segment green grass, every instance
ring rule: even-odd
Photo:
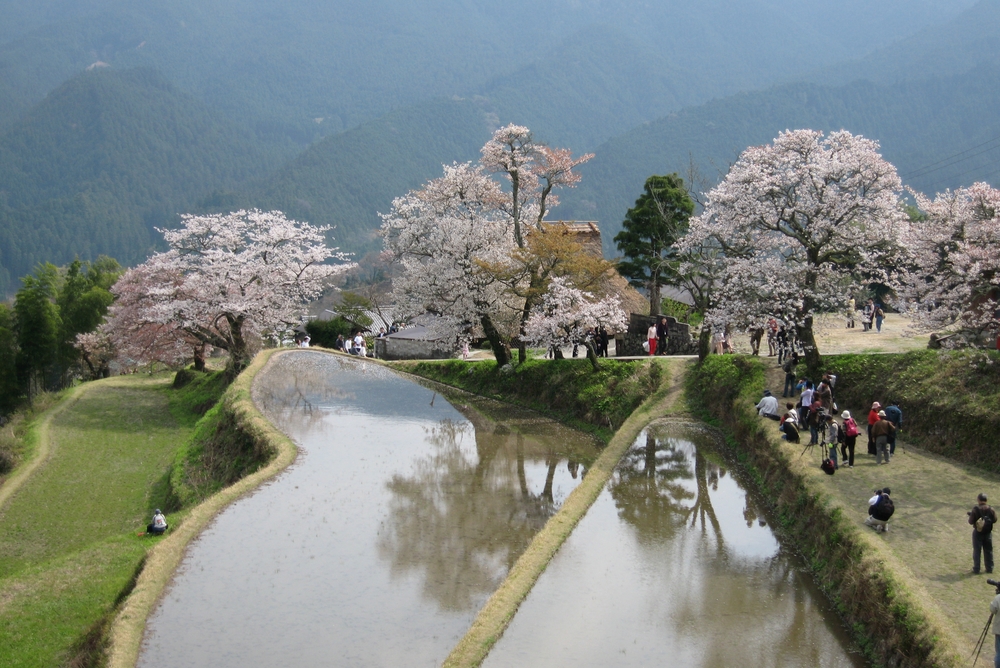
[[[904,412],[903,438],[932,452],[996,473],[1000,472],[1000,448],[996,446],[1000,425],[1000,353],[984,351],[933,351],[925,350],[895,355],[837,355],[824,358],[824,366],[838,375],[836,390],[838,402],[855,410],[864,409],[855,416],[864,419],[872,402],[878,400],[884,405],[895,398]]]
[[[660,387],[663,369],[659,360],[626,361],[602,360],[600,370],[594,371],[587,360],[539,360],[535,359],[516,366],[511,374],[499,373],[495,361],[471,362],[452,360],[442,362],[390,363],[396,368],[477,394],[518,404],[555,418],[582,430],[592,432],[606,442],[640,404]]]
[[[0,511],[0,658],[0,666],[55,666],[75,660],[89,666],[102,641],[103,629],[120,598],[126,594],[149,549],[161,539],[136,536],[144,529],[154,507],[167,504],[167,476],[177,448],[191,435],[197,416],[192,409],[210,393],[211,376],[186,392],[171,390],[171,375],[119,377],[89,384],[51,421],[49,456]]]

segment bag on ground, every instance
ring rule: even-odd
[[[834,462],[828,458],[823,460],[821,464],[821,469],[827,474],[832,476],[835,472],[836,468]]]

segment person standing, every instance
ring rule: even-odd
[[[883,310],[880,304],[876,304],[874,308],[873,315],[877,332],[877,333],[881,333],[881,329],[882,325],[885,315]]]
[[[610,340],[608,331],[604,325],[600,325],[598,332],[598,336],[600,347],[600,357],[608,357],[609,351],[609,342]]]
[[[795,370],[798,363],[798,354],[793,352],[785,361],[782,367],[785,373],[785,380],[782,397],[786,398],[790,397],[794,394],[796,377]]]
[[[843,434],[844,439],[841,448],[843,458],[848,464],[848,468],[853,468],[853,464],[855,452],[856,440],[859,433],[856,422],[851,416],[849,411],[845,410],[841,415],[843,422],[841,429]]]
[[[767,322],[767,340],[769,352],[768,357],[777,355],[777,337],[778,327],[777,320],[772,317]]]
[[[659,355],[666,355],[668,346],[669,328],[666,317],[661,317],[659,322],[656,327],[657,341],[657,350]]]
[[[657,342],[657,326],[655,323],[650,325],[647,331],[647,337],[649,350],[648,353],[651,357],[656,354]]]
[[[856,303],[854,298],[850,297],[848,301],[847,312],[847,328],[855,328]]]
[[[973,526],[972,538],[973,552],[973,566],[972,573],[977,575],[980,571],[981,559],[981,553],[984,558],[986,573],[992,573],[994,564],[991,531],[998,518],[995,512],[987,503],[987,496],[981,492],[977,498],[978,504],[967,513],[968,517],[968,523]]]
[[[890,454],[894,455],[896,444],[896,439],[902,424],[903,420],[902,412],[898,405],[898,401],[892,400],[885,409],[886,417],[895,427],[889,438],[889,448]]]
[[[883,459],[887,465],[890,460],[890,454],[888,448],[888,437],[895,429],[894,425],[886,418],[885,411],[879,411],[878,416],[878,420],[872,427],[872,435],[875,439],[876,451],[876,460],[877,464],[881,464]]]
[[[868,427],[867,431],[868,437],[868,453],[872,455],[876,454],[875,440],[872,435],[872,428],[874,424],[878,422],[879,418],[878,414],[881,409],[881,404],[877,401],[872,404],[872,406],[868,416]]]
[[[800,396],[798,408],[799,412],[799,424],[806,425],[809,411],[813,402],[813,385],[811,381],[806,380]]]
[[[781,325],[776,335],[776,339],[778,355],[778,364],[782,364],[783,359],[787,358],[788,354],[788,334],[784,325]]]
[[[994,664],[995,668],[1000,668],[1000,593],[993,600],[990,605],[991,614],[993,615],[992,631],[995,637],[995,655]]]
[[[843,430],[832,414],[827,417],[827,443],[829,447],[829,458],[834,464],[835,468],[839,468],[839,464],[837,455],[838,445],[843,444]]]
[[[872,299],[869,299],[862,311],[862,317],[863,331],[867,332],[871,330],[875,307]]]

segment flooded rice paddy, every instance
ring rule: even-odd
[[[708,667],[725,666],[786,667],[849,667],[865,665],[858,653],[852,652],[839,622],[801,567],[800,561],[780,546],[753,496],[719,457],[713,434],[697,425],[653,424],[633,444],[600,496],[546,569],[483,666],[637,666]]]
[[[436,392],[378,366],[322,353],[303,352],[279,356],[258,376],[253,397],[271,420],[302,447],[297,462],[270,484],[226,509],[190,548],[173,583],[149,621],[139,663],[142,667],[349,666],[438,666],[467,629],[476,613],[535,535],[580,480],[599,452],[595,440],[537,415],[466,396],[452,404]]]
[[[443,395],[377,365],[316,352],[297,352],[276,357],[255,382],[254,402],[302,448],[295,464],[268,485],[226,509],[191,546],[174,581],[148,622],[139,664],[142,668],[268,666],[439,666],[532,539],[580,481],[600,451],[594,439],[535,414],[464,394]],[[485,666],[862,666],[835,618],[794,557],[779,545],[754,497],[727,468],[709,431],[693,424],[652,425],[643,432],[620,463],[602,493],[548,567],[485,662]]]

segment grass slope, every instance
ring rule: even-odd
[[[587,360],[564,360],[529,360],[519,365],[509,374],[498,373],[495,362],[467,362],[456,360],[440,362],[396,362],[390,366],[480,395],[515,403],[558,419],[584,431],[590,431],[606,441],[643,401],[661,386],[663,367],[654,361],[628,361],[604,360],[599,371],[594,371]]]
[[[168,473],[178,447],[191,435],[198,413],[193,409],[221,391],[215,376],[208,375],[190,385],[187,392],[170,390],[170,375],[118,377],[81,386],[54,408],[47,430],[35,429],[36,440],[44,440],[48,454],[0,510],[0,638],[0,666],[49,666],[78,662],[88,666],[101,652],[104,631],[118,602],[127,594],[150,549],[158,540],[139,536],[155,506],[169,506]]]

